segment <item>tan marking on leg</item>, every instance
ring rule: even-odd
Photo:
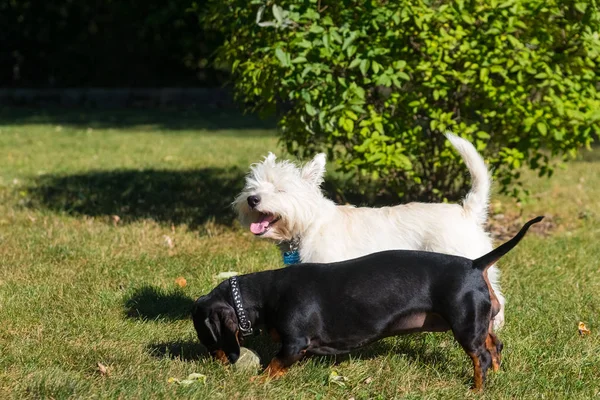
[[[485,345],[486,349],[490,352],[492,359],[492,368],[494,372],[498,371],[500,367],[501,357],[499,353],[497,351],[496,345],[496,341],[495,341],[492,333],[489,333],[487,337],[486,338]]]
[[[478,356],[474,353],[468,353],[472,360],[474,368],[474,384],[473,391],[481,391],[483,387],[483,375],[481,369],[480,361]]]
[[[271,378],[277,378],[282,376],[286,373],[288,369],[284,367],[283,362],[276,357],[274,357],[269,364],[266,369],[265,372]]]
[[[259,376],[255,376],[250,379],[252,382],[257,380],[261,383],[264,383],[272,379],[277,379],[283,376],[288,372],[288,368],[284,367],[283,362],[276,357],[274,357],[269,364],[263,373]]]

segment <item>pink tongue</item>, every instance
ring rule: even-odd
[[[260,234],[264,233],[267,229],[270,223],[273,221],[274,217],[273,215],[266,214],[262,214],[258,222],[251,223],[250,228],[251,232],[254,234]]]

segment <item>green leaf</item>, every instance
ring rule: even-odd
[[[547,132],[547,127],[545,123],[543,122],[538,122],[536,125],[537,129],[540,133],[542,136],[546,136]]]
[[[356,32],[352,32],[344,41],[342,46],[342,50],[346,50],[354,41],[356,38],[358,34]]]
[[[381,65],[375,61],[373,61],[371,66],[373,71],[373,72],[377,74],[379,72]]]
[[[488,81],[489,69],[485,68],[481,68],[483,69],[480,69],[480,79],[482,82],[486,82]]]
[[[232,72],[236,72],[235,71],[240,63],[240,60],[237,60],[237,59],[233,62],[232,67]]]
[[[286,67],[288,66],[288,62],[287,53],[282,50],[281,48],[277,48],[275,51],[275,54],[277,58],[282,66]]]
[[[356,52],[358,48],[358,47],[354,45],[350,45],[346,50],[346,53],[349,58],[353,56]]]
[[[358,58],[355,59],[350,63],[349,68],[352,69],[359,65],[360,64],[362,60]]]
[[[553,134],[555,139],[558,141],[559,141],[563,140],[564,136],[564,132],[562,130],[556,129],[558,130],[554,130]]]
[[[341,44],[343,41],[342,37],[339,34],[336,30],[332,30],[331,29],[330,34],[333,40]]]
[[[523,124],[526,128],[530,128],[535,122],[535,118],[531,117],[530,117],[523,119]]]
[[[585,12],[587,8],[588,4],[584,2],[575,3],[575,5],[574,6],[576,10],[583,14],[585,14]]]
[[[399,78],[400,78],[404,80],[409,81],[410,79],[409,75],[402,71],[401,71],[396,74]]]
[[[324,34],[322,38],[323,44],[326,49],[329,49],[330,45],[330,38],[329,34],[325,33]]]
[[[279,25],[280,25],[283,23],[282,8],[274,4],[272,8],[272,10],[274,17]]]
[[[309,30],[309,32],[318,34],[321,33],[322,33],[326,30],[321,26],[316,24],[312,24]]]
[[[363,75],[366,75],[371,61],[364,59],[362,60],[361,61],[359,67],[360,70]]]
[[[345,110],[345,112],[346,116],[354,121],[355,121],[359,118],[358,117],[353,111],[349,110]]]
[[[310,104],[306,103],[305,106],[306,112],[307,112],[309,116],[314,116],[317,114],[317,110]]]
[[[400,69],[398,70],[404,69],[407,64],[406,61],[402,60],[398,60],[393,63],[393,67],[396,69]]]
[[[313,43],[312,42],[305,39],[302,39],[298,44],[299,47],[303,48],[308,49],[313,47]]]
[[[470,25],[473,25],[475,23],[475,19],[470,15],[466,14],[463,14],[462,17],[463,21]]]

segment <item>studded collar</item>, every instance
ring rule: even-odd
[[[243,336],[248,336],[253,334],[253,329],[251,324],[247,317],[246,313],[243,306],[242,298],[237,277],[234,276],[229,279],[231,293],[234,307],[235,311],[238,321],[238,325],[241,332]]]

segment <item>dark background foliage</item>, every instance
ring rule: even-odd
[[[22,0],[0,0],[0,87],[153,87],[176,86],[218,86],[224,82],[224,73],[210,66],[207,60],[222,41],[222,36],[214,31],[204,30],[198,22],[197,14],[187,12],[192,0],[66,0],[44,1]]]

